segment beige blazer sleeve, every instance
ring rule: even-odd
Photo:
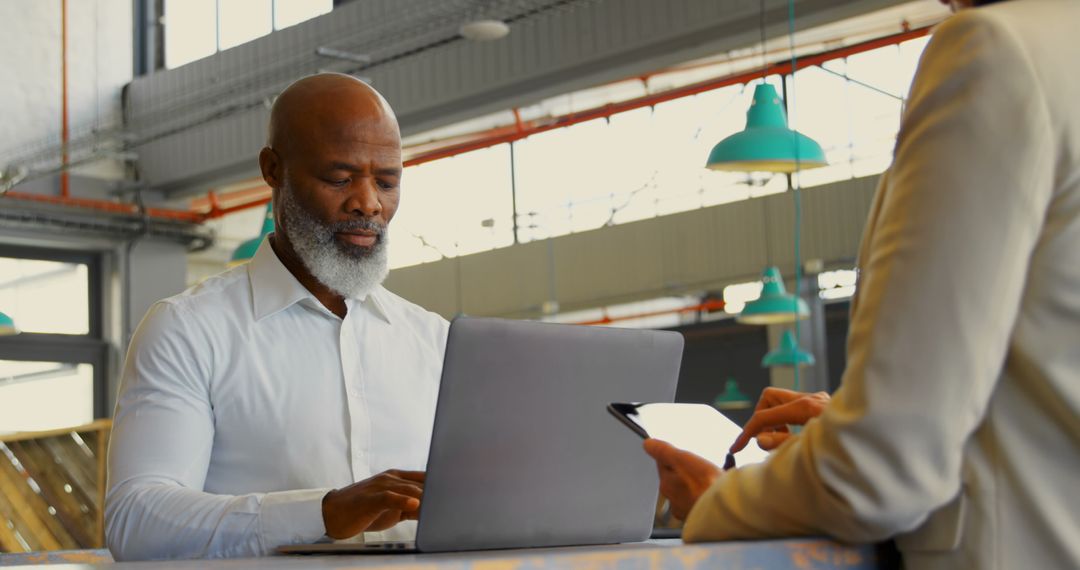
[[[1054,149],[1043,90],[1020,44],[1000,22],[971,10],[952,17],[937,30],[922,59],[901,128],[893,167],[879,192],[862,254],[859,298],[850,324],[847,371],[829,409],[764,463],[723,475],[695,506],[685,523],[684,540],[695,541],[825,533],[849,541],[875,541],[916,527],[960,491],[962,448],[982,421],[1005,359],[1033,251],[1037,242],[1053,189]]]

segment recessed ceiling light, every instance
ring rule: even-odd
[[[496,20],[481,20],[467,23],[461,26],[459,30],[460,34],[467,39],[477,41],[488,41],[500,39],[504,37],[509,33],[510,29],[506,23]]]

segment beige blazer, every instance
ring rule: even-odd
[[[692,509],[683,532],[687,542],[774,536],[823,534],[858,543],[896,537],[908,568],[1080,569],[1080,104],[1080,0],[1013,0],[959,13],[938,27],[924,54],[902,122],[893,167],[877,192],[860,255],[860,283],[849,334],[847,371],[829,409],[764,463],[723,475]]]

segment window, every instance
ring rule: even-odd
[[[265,0],[218,0],[218,50],[225,50],[268,34],[272,31],[273,8],[272,3]]]
[[[22,331],[30,333],[43,333],[85,335],[90,333],[88,264],[82,263],[72,263],[60,261],[0,257],[0,309],[14,319]]]
[[[841,270],[829,271],[823,272],[818,275],[819,293],[820,298],[829,301],[840,299],[847,299],[854,295],[857,284],[858,274],[855,269],[843,269]]]
[[[513,243],[511,175],[508,145],[501,145],[409,168],[402,179],[400,207],[391,226],[390,241],[390,266],[394,268],[508,246]]]
[[[333,0],[164,0],[165,35],[165,67],[175,68],[213,54],[331,11],[333,7]]]
[[[758,79],[747,84],[734,85],[536,134],[515,142],[512,155],[504,145],[406,168],[403,187],[403,207],[391,249],[391,266],[396,268],[513,244],[512,219],[505,218],[514,194],[519,242],[526,242],[787,191],[787,176],[709,171],[703,165],[713,145],[743,128]],[[879,173],[889,166],[906,94],[927,38],[918,38],[800,69],[794,76],[771,75],[765,79],[782,94],[786,85],[791,104],[790,125],[820,142],[830,165],[800,173],[797,179],[802,188]],[[638,81],[562,95],[520,110],[525,116],[536,117],[582,110],[643,95]],[[505,112],[471,122],[488,128],[513,116]],[[455,130],[449,126],[440,132],[412,136],[413,141],[429,142]],[[509,171],[512,157],[517,187],[511,185]]]
[[[94,417],[93,365],[82,363],[0,360],[0,432],[45,430],[54,428],[75,426],[89,423]]]
[[[918,38],[893,46],[887,46],[800,70],[795,74],[794,111],[791,118],[797,129],[814,138],[821,144],[829,162],[828,166],[800,173],[802,187],[810,187],[840,180],[877,174],[885,170],[890,165],[905,98],[919,58],[929,38]]]
[[[0,310],[12,318],[23,334],[12,336],[0,336],[0,432],[38,430],[76,426],[106,415],[105,381],[107,346],[102,337],[100,260],[98,255],[7,246],[0,246]]]

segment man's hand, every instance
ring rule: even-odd
[[[802,425],[821,414],[828,405],[831,397],[823,391],[811,394],[772,387],[766,387],[756,406],[755,412],[730,449],[732,454],[742,450],[749,442],[755,436],[761,449],[770,450],[777,448],[791,436],[787,427],[789,424]]]
[[[322,502],[322,513],[327,536],[336,539],[348,538],[363,532],[385,530],[404,520],[415,520],[418,516],[426,473],[419,471],[409,471],[389,470],[357,483],[327,493]]]
[[[669,499],[673,516],[683,521],[701,495],[709,488],[721,472],[720,467],[697,455],[677,448],[663,441],[648,438],[644,444],[645,451],[656,461],[660,480],[660,493]]]

